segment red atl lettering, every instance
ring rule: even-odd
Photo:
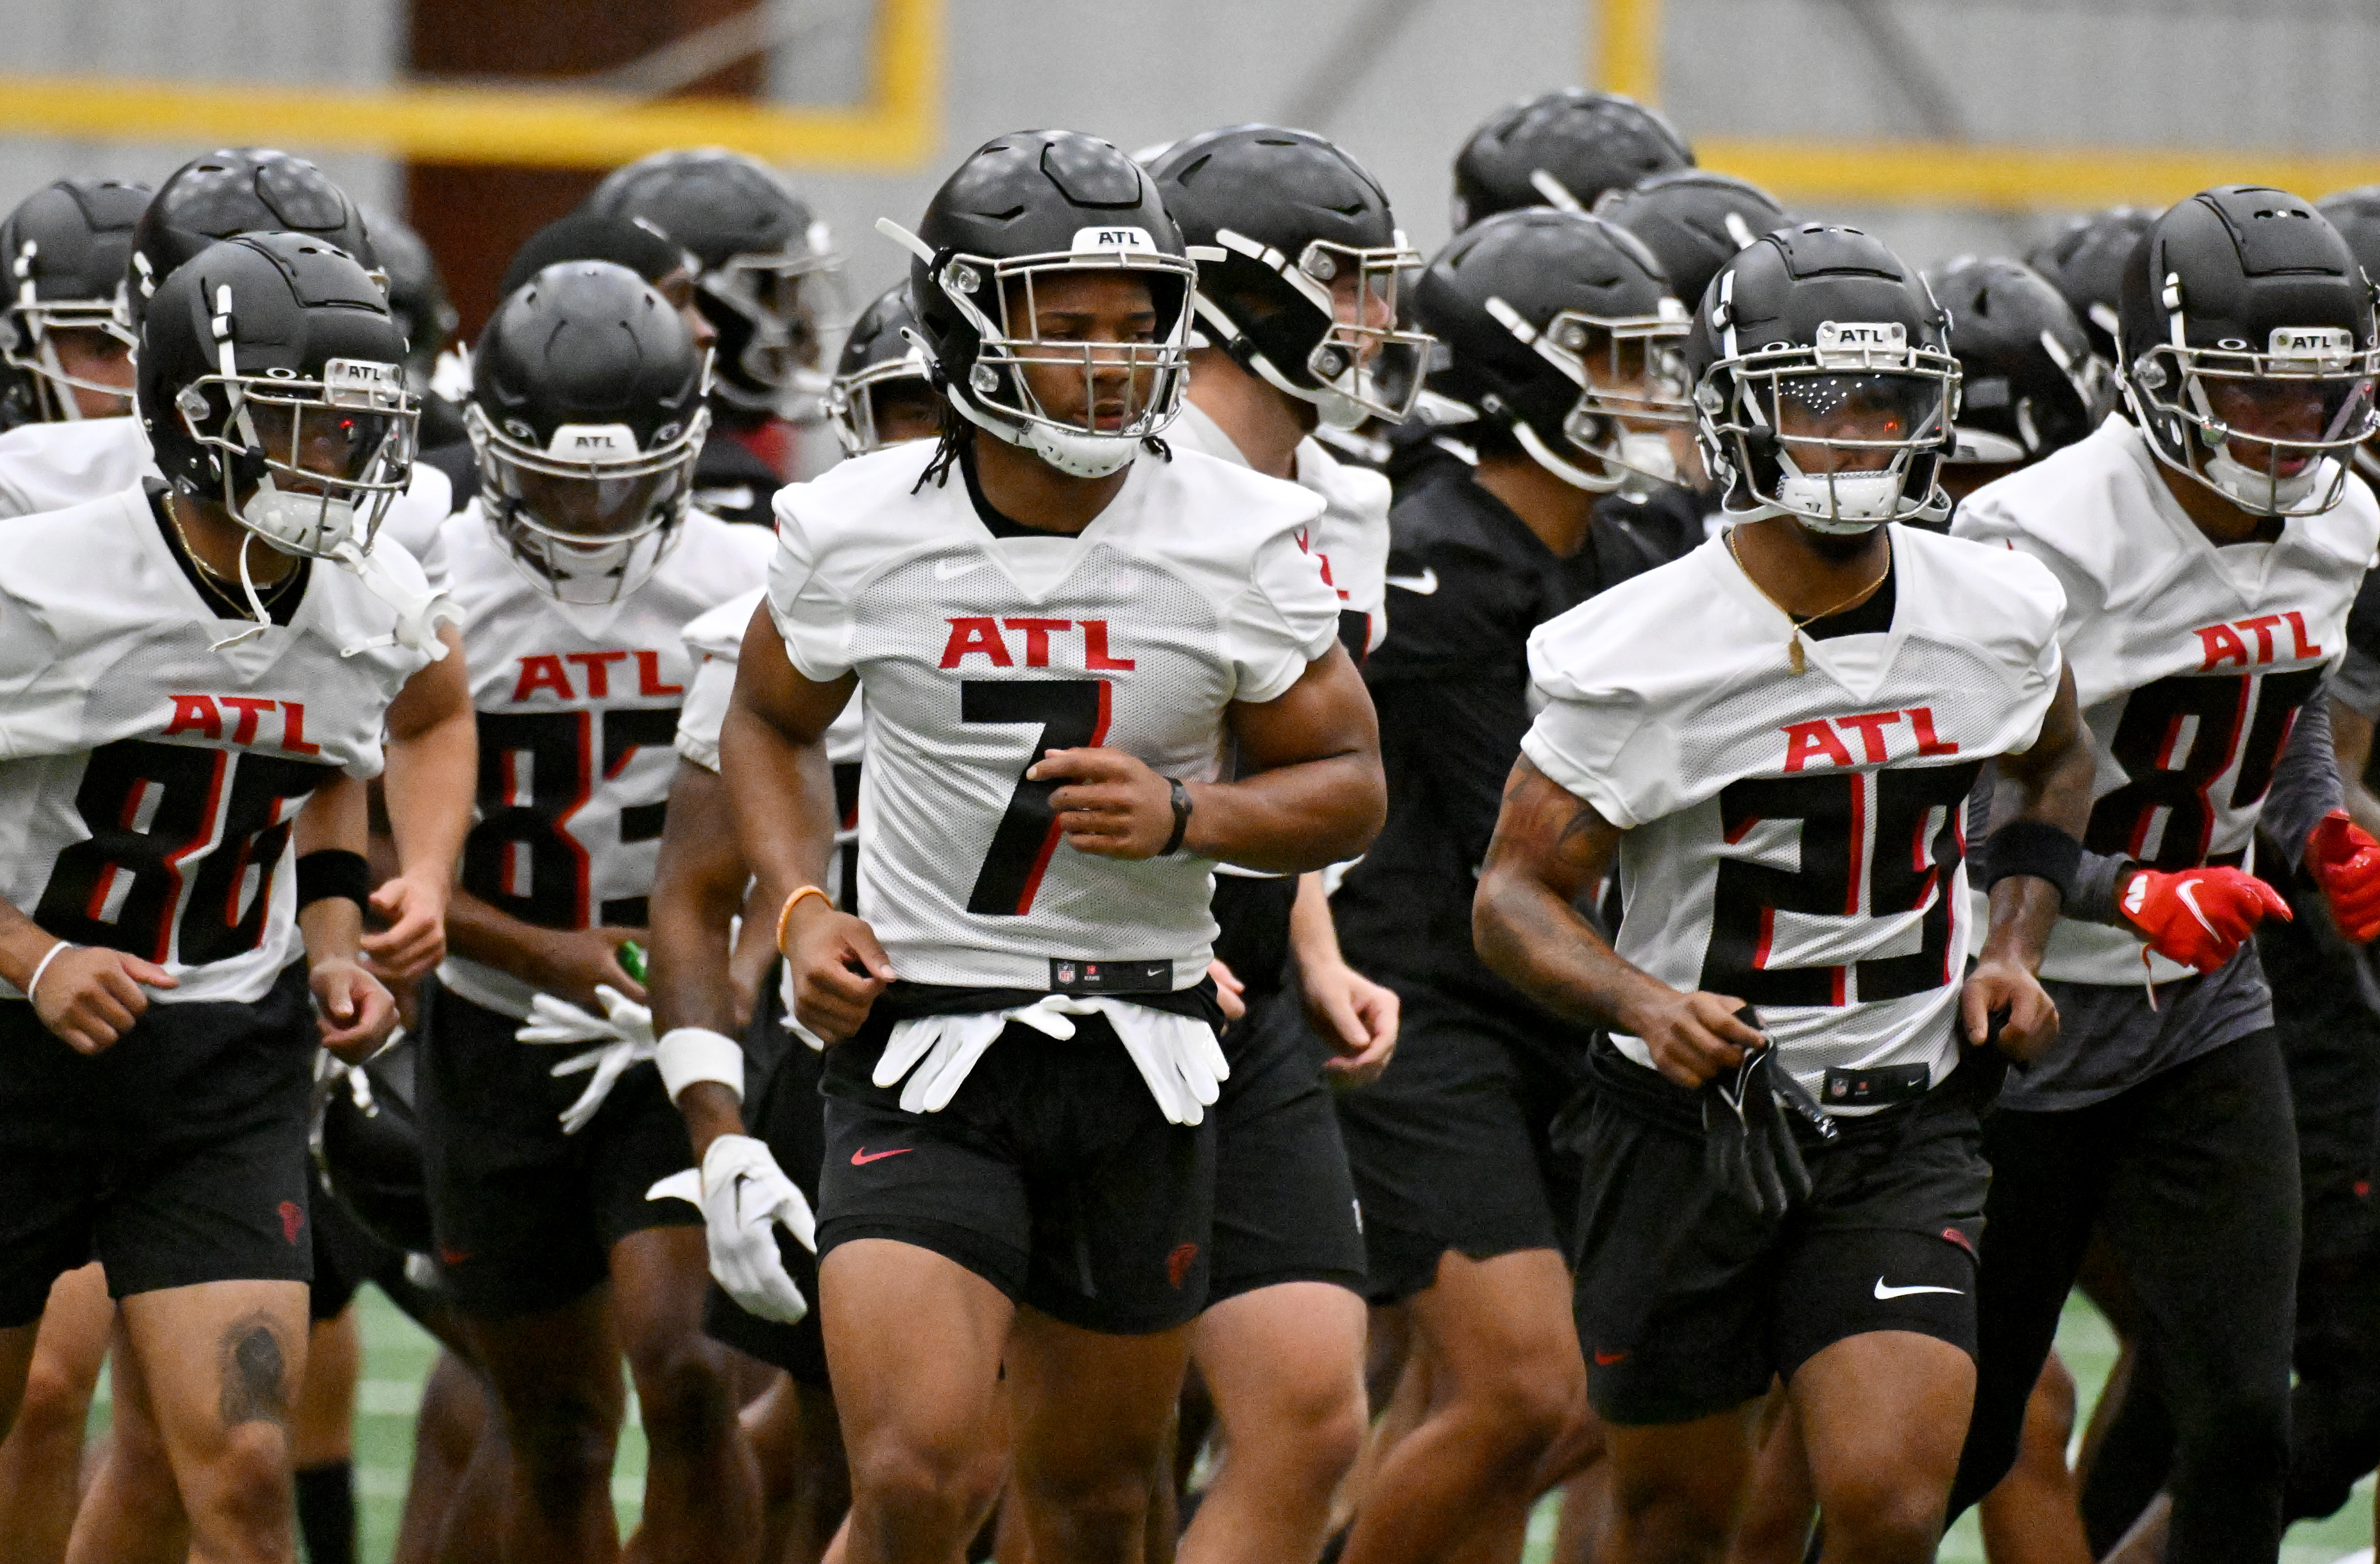
[[[1836,730],[1856,734],[1867,762],[1882,765],[1890,756],[1885,730],[1904,721],[1910,724],[1916,758],[1959,754],[1960,746],[1938,737],[1930,706],[1856,714],[1792,723],[1780,730],[1789,740],[1782,770],[1789,774],[1802,771],[1815,760],[1822,758],[1834,766],[1846,767],[1855,764],[1852,752]]]
[[[1859,730],[1866,758],[1870,762],[1882,763],[1888,757],[1882,731],[1886,726],[1902,721],[1906,714],[1897,709],[1848,716],[1835,720],[1839,725]]]
[[[1788,749],[1783,769],[1788,774],[1801,771],[1814,756],[1823,755],[1834,766],[1852,765],[1852,756],[1837,736],[1827,719],[1789,724],[1783,731],[1788,736]]]
[[[521,672],[511,699],[516,702],[526,700],[541,689],[550,691],[564,700],[575,699],[575,692],[559,656],[544,654],[520,658]]]
[[[975,652],[987,656],[992,666],[1004,668],[1013,666],[1013,661],[1002,637],[995,619],[990,616],[950,617],[951,634],[940,663],[941,669],[948,670],[959,667],[964,657]]]
[[[220,713],[212,697],[202,694],[188,695],[176,694],[170,697],[174,704],[174,713],[162,735],[168,738],[186,732],[201,732],[210,739],[221,741],[222,733]]]
[[[2272,629],[2282,622],[2279,615],[2268,614],[2237,622],[2237,629],[2254,634],[2258,643],[2258,662],[2267,662],[2273,660]]]
[[[2227,623],[2198,628],[2195,632],[2202,640],[2204,656],[2202,672],[2213,671],[2219,663],[2230,663],[2243,668],[2249,665],[2249,656],[2244,643]]]
[[[231,742],[247,746],[254,742],[260,715],[273,710],[278,703],[273,699],[249,697],[224,697],[220,704],[239,713]]]
[[[282,748],[291,754],[316,755],[321,753],[320,746],[307,741],[304,735],[304,707],[300,702],[285,701],[282,703],[284,712]]]
[[[665,684],[662,681],[659,650],[640,649],[634,653],[638,673],[638,696],[646,697],[654,697],[684,695],[684,686],[674,684]]]
[[[2310,659],[2322,655],[2323,648],[2309,641],[2302,612],[2292,611],[2281,616],[2289,622],[2292,629],[2294,656],[2300,659]]]
[[[1921,757],[1943,756],[1958,754],[1960,746],[1954,742],[1943,742],[1937,736],[1930,707],[1919,707],[1909,711],[1913,733],[1918,741],[1916,754]]]
[[[1052,632],[1072,629],[1073,622],[1067,619],[1013,617],[1001,621],[1006,629],[1024,632],[1026,638],[1026,667],[1043,668],[1050,666],[1050,637]]]
[[[2296,660],[2311,660],[2323,656],[2323,648],[2312,640],[2307,631],[2302,612],[2291,611],[2194,628],[2193,633],[2201,639],[2204,657],[2201,672],[2212,672],[2223,665],[2243,669],[2277,661],[2282,655],[2276,644],[2276,630],[2286,622],[2290,628],[2290,649],[2288,655]],[[2253,636],[2256,649],[2252,658],[2245,637]]]
[[[585,672],[589,699],[608,698],[608,678],[609,663],[626,661],[629,655],[625,650],[565,653],[565,661],[578,664]]]
[[[1119,659],[1110,656],[1107,621],[1086,619],[1081,624],[1085,644],[1085,665],[1087,670],[1133,670],[1135,665],[1135,660],[1127,658]]]

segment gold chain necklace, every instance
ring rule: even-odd
[[[197,568],[209,589],[225,605],[233,609],[232,618],[245,617],[249,612],[243,605],[241,597],[233,590],[240,586],[239,580],[214,568],[195,550],[181,522],[172,493],[164,495],[164,509],[186,558]],[[270,606],[290,587],[300,572],[294,568],[285,573],[282,578],[258,594],[258,601]],[[250,540],[243,540],[243,553]]]
[[[1735,540],[1736,527],[1730,526],[1725,532],[1726,548],[1741,572],[1761,596],[1788,619],[1791,633],[1789,641],[1789,670],[1796,677],[1807,672],[1801,630],[1812,624],[1854,609],[1873,597],[1890,576],[1892,568],[1891,538],[1887,532],[1887,558],[1884,568],[1877,577],[1847,599],[1817,612],[1797,618],[1753,576],[1742,560]]]

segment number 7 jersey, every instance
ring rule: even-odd
[[[2173,872],[2209,864],[2251,867],[2256,825],[2299,710],[2346,649],[2346,620],[2380,536],[2380,508],[2360,477],[2350,476],[2341,503],[2326,514],[2287,519],[2277,540],[2216,547],[2180,508],[2141,435],[2113,417],[2090,437],[1978,491],[1961,505],[1953,526],[1958,535],[2041,560],[2060,580],[2068,601],[2061,631],[2097,766],[2086,848]],[[2045,977],[2108,985],[2142,982],[2143,949],[2136,937],[2115,927],[2061,919],[2041,972]],[[2150,976],[2159,984],[2190,976],[2189,970],[2150,952]]]
[[[1049,799],[1055,786],[1023,775],[1048,750],[1084,746],[1122,748],[1165,776],[1204,781],[1217,775],[1230,703],[1278,699],[1336,639],[1339,602],[1298,538],[1323,503],[1309,491],[1192,452],[1138,458],[1106,509],[1077,536],[994,537],[975,511],[961,474],[919,485],[932,445],[923,441],[859,457],[778,495],[779,547],[770,571],[769,603],[795,669],[820,683],[856,672],[865,701],[866,761],[859,799],[859,903],[902,978],[945,986],[1123,991],[1188,988],[1203,977],[1214,929],[1208,863],[1182,855],[1129,863],[1080,853],[1061,842]]]
[[[1894,608],[1890,631],[1804,641],[1807,673],[1790,672],[1787,621],[1735,564],[1722,539],[1612,588],[1539,627],[1530,639],[1531,673],[1541,709],[1522,746],[1537,769],[1621,829],[1619,954],[1672,988],[1728,994],[1754,1005],[1785,1063],[1827,1109],[1855,1111],[1860,1072],[1921,1070],[1935,1084],[1956,1063],[1955,1003],[1974,935],[1965,900],[1964,803],[1985,760],[2033,745],[2059,684],[2058,586],[2034,561],[1894,526]],[[1643,1040],[1615,1034],[1614,1044],[1639,1065],[1652,1062]]]

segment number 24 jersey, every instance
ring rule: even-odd
[[[1096,984],[1085,968],[1132,972],[1131,987],[1178,989],[1201,979],[1213,934],[1208,863],[1181,855],[1128,863],[1080,853],[1061,843],[1050,800],[1055,785],[1023,776],[1046,750],[1102,746],[1132,753],[1161,775],[1200,781],[1217,775],[1231,702],[1268,703],[1284,694],[1337,637],[1339,601],[1297,539],[1322,507],[1310,491],[1187,451],[1139,457],[1106,509],[1077,536],[994,537],[977,515],[959,476],[919,485],[933,448],[922,441],[855,459],[778,495],[779,549],[770,569],[769,603],[795,669],[820,683],[856,672],[865,703],[866,760],[859,796],[859,903],[901,977],[926,984],[1045,989]]]
[[[1794,676],[1787,661],[1788,624],[1716,539],[1679,560],[1626,581],[1539,627],[1530,639],[1531,674],[1542,709],[1522,745],[1532,764],[1623,830],[1618,867],[1624,911],[1615,947],[1622,957],[1674,988],[1732,995],[1755,1006],[1783,1062],[1828,1108],[1826,1072],[1923,1065],[1937,1084],[1956,1062],[1955,1003],[1973,935],[1965,893],[1963,804],[1987,758],[2031,747],[2058,689],[2061,661],[2055,635],[2062,597],[2050,573],[2031,560],[1898,526],[1893,528],[1895,607],[1890,631],[1806,641],[1807,673]],[[1642,1039],[1615,1034],[1614,1045],[1640,1065],[1652,1062]]]
[[[2211,864],[2252,867],[2255,824],[2298,711],[2346,649],[2346,619],[2380,536],[2380,506],[2359,477],[2350,476],[2341,503],[2323,515],[2288,519],[2277,540],[2216,547],[2174,500],[2153,454],[2133,427],[2113,417],[2090,437],[1978,491],[1961,505],[1953,527],[1959,535],[2038,559],[2059,579],[2068,601],[2061,630],[2097,766],[2086,848],[2173,871]],[[2043,976],[2098,984],[2138,984],[2143,976],[2139,939],[2107,926],[2061,919],[2048,947]],[[2189,970],[2150,952],[2150,975],[2159,983],[2189,976]]]

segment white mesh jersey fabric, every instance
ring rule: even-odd
[[[1754,1005],[1790,1069],[1822,1100],[1827,1069],[1925,1063],[1937,1080],[1956,1061],[1953,1019],[1960,977],[1974,936],[1965,902],[1963,802],[1985,759],[2031,746],[2058,685],[2058,586],[2037,564],[1957,541],[1896,527],[1896,607],[1891,632],[1804,642],[1809,672],[1796,677],[1787,664],[1788,622],[1747,580],[1718,540],[1588,600],[1536,630],[1529,647],[1538,715],[1522,746],[1535,766],[1624,830],[1618,870],[1625,911],[1616,947],[1623,957],[1673,988],[1727,993]],[[1642,1040],[1615,1035],[1622,1053],[1649,1065]]]
[[[820,682],[856,669],[865,703],[866,764],[859,797],[859,903],[902,977],[939,985],[1049,988],[1056,962],[1168,962],[1175,988],[1199,980],[1212,940],[1209,864],[1182,855],[1129,863],[1077,853],[1058,840],[1047,801],[1052,785],[1022,776],[1045,749],[1099,745],[1129,751],[1163,775],[1200,781],[1216,775],[1230,703],[1278,699],[1335,640],[1338,601],[1297,538],[1321,509],[1311,493],[1186,450],[1136,461],[1108,508],[1076,537],[993,538],[977,517],[959,478],[913,492],[931,451],[909,445],[862,456],[778,496],[780,548],[771,568],[770,605],[795,668]]]
[[[2380,536],[2380,507],[2360,477],[2349,477],[2342,503],[2319,516],[2288,518],[2277,541],[2215,547],[2180,508],[2139,432],[2114,418],[2087,439],[1978,491],[1961,505],[1953,527],[1960,536],[2039,559],[2059,580],[2068,600],[2060,630],[2097,761],[2088,848],[2174,871],[2213,863],[2252,867],[2253,835],[2264,798],[2298,709],[2346,650],[2346,619]],[[2068,981],[2130,985],[2143,980],[2143,947],[2136,936],[2108,926],[2061,920],[2042,973]],[[2149,973],[2159,983],[2188,976],[2188,970],[2151,952]]]
[[[513,916],[544,927],[641,927],[656,861],[683,703],[695,670],[683,636],[690,621],[760,581],[771,544],[768,533],[693,512],[651,577],[620,602],[596,609],[561,603],[533,582],[495,535],[475,503],[448,521],[444,540],[454,570],[479,732],[478,804],[462,861],[461,887]],[[473,1002],[524,1017],[535,989],[509,973],[456,955],[441,966],[441,979]]]
[[[308,795],[336,770],[366,778],[380,771],[384,709],[424,658],[401,647],[367,645],[393,630],[391,612],[349,572],[316,563],[293,619],[214,651],[210,646],[251,622],[218,618],[179,568],[140,488],[133,486],[84,504],[0,523],[9,566],[0,576],[0,893],[57,937],[127,951],[164,965],[182,984],[152,996],[161,1003],[258,1000],[298,951],[290,826]]]

